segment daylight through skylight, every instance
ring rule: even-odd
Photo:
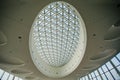
[[[78,20],[79,20],[77,15],[76,15],[74,10],[70,9],[69,5],[67,5],[63,3],[59,2],[55,2],[57,3],[53,3],[43,9],[38,16],[39,16],[36,21],[34,25],[34,34],[33,32],[34,40],[34,46],[36,46],[37,50],[40,54],[39,54],[42,59],[48,64],[52,66],[61,66],[67,63],[71,58],[74,53],[78,43],[80,35],[80,24]]]

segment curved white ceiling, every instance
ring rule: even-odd
[[[74,56],[65,64],[65,65],[56,67],[63,70],[59,71],[56,70],[59,70],[54,67],[56,66],[52,66],[54,69],[50,70],[46,67],[47,66],[51,67],[49,64],[44,61],[41,59],[37,59],[40,58],[41,58],[39,54],[34,55],[33,60],[31,59],[29,49],[28,42],[31,25],[33,22],[38,13],[43,9],[43,7],[56,0],[6,0],[2,0],[0,4],[1,15],[0,16],[0,22],[1,26],[0,27],[0,31],[4,34],[0,34],[0,42],[1,40],[0,49],[0,68],[8,72],[20,77],[24,79],[39,80],[55,80],[57,79],[50,78],[43,75],[42,73],[48,73],[47,76],[49,75],[54,76],[61,76],[60,74],[64,74],[62,76],[69,73],[71,73],[71,74],[63,78],[57,80],[75,80],[79,77],[83,76],[89,72],[94,70],[96,68],[95,67],[90,70],[86,69],[89,65],[89,68],[96,65],[102,65],[116,53],[110,53],[104,56],[100,53],[104,53],[107,50],[116,50],[116,52],[120,51],[120,41],[118,32],[119,28],[116,23],[120,20],[120,11],[119,2],[111,0],[98,0],[100,1],[92,0],[62,0],[66,2],[67,2],[75,7],[82,17],[85,23],[87,32],[87,45],[84,57],[81,62],[77,69],[72,72],[72,69],[76,67],[74,63],[78,63],[77,58],[74,58],[75,59],[68,67],[67,65],[70,61],[71,62]],[[26,72],[26,68],[28,73],[29,72],[31,73],[29,74],[24,74],[26,73],[20,74],[12,73],[12,71],[18,70]],[[98,55],[99,55],[104,57],[99,57],[99,59],[97,59]],[[46,63],[46,65],[45,67],[43,63],[42,62]],[[80,32],[80,39],[82,37]],[[67,66],[66,68],[62,68],[60,67],[64,67]],[[80,27],[81,31],[83,27]],[[37,52],[33,51],[34,53],[35,54]],[[36,58],[37,55],[39,57],[37,58]],[[35,66],[33,63],[34,60]],[[77,52],[73,54],[75,54],[78,52],[76,51]],[[111,26],[114,25],[113,27]],[[71,72],[68,71],[70,70]]]

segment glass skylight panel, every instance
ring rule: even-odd
[[[66,40],[70,40],[70,38],[67,39],[66,37],[68,33],[67,33],[69,29],[68,29],[67,25],[68,26],[69,23],[68,23],[69,21],[68,18],[72,19],[73,22],[71,22],[72,23],[75,22],[74,20],[75,20],[73,16],[74,16],[74,13],[71,11],[70,12],[73,15],[72,17],[70,17],[70,14],[68,14],[68,11],[69,11],[68,7],[64,5],[61,4],[58,4],[57,9],[56,9],[56,6],[53,6],[54,4],[53,5],[51,4],[48,9],[46,8],[45,11],[42,12],[44,13],[43,15],[40,15],[40,16],[44,16],[44,14],[49,13],[53,15],[54,15],[53,18],[50,19],[50,17],[49,17],[49,20],[52,20],[53,23],[55,25],[50,27],[55,27],[55,26],[59,25],[66,28],[65,30],[62,30],[63,33],[62,33],[61,35],[63,35],[63,36]],[[58,21],[57,20],[56,18],[60,18],[62,20],[63,20],[62,23],[64,24],[63,22],[65,22],[65,26],[62,26],[62,24],[60,24],[61,22]],[[73,27],[74,25],[68,27],[71,27],[70,30],[72,30],[72,34],[73,34],[74,28]],[[54,31],[52,30],[52,32],[53,34],[50,35],[53,35],[54,34],[54,35],[56,35],[55,28],[53,28],[54,29]],[[64,12],[64,13],[60,13],[60,14],[58,14],[56,13],[57,11]],[[47,19],[48,20],[47,14],[44,18],[45,21]],[[55,8],[52,8],[53,9],[53,13],[52,10],[47,10],[50,9],[50,6]],[[62,18],[60,17],[63,14],[65,17],[63,17]],[[46,24],[47,22],[45,22],[43,24],[46,24],[47,25],[47,24]],[[59,35],[61,30],[59,30]],[[52,41],[56,42],[55,40],[52,40]],[[48,33],[48,29],[46,28],[47,31]],[[53,37],[56,39],[56,36]],[[74,39],[72,40],[76,40],[77,38]],[[62,39],[60,37],[58,39]],[[68,41],[68,42],[72,42],[72,41]],[[62,10],[63,8],[65,11]],[[62,34],[65,33],[66,35]],[[57,25],[56,25],[56,22],[57,22]],[[45,31],[40,29],[42,31]],[[79,35],[76,35],[76,36],[79,36]],[[51,11],[50,13],[49,11]],[[56,16],[56,14],[58,15]],[[58,27],[57,29],[59,29]],[[67,32],[65,30],[67,30]],[[62,40],[64,42],[64,40]],[[57,41],[59,43],[59,41]],[[65,45],[66,47],[67,45]],[[62,11],[59,10],[62,10]],[[46,44],[43,44],[46,45]],[[61,8],[62,7],[62,9]],[[42,35],[40,34],[40,35]],[[44,36],[45,37],[45,35]],[[49,35],[49,36],[51,36]],[[63,7],[62,7],[63,6]],[[55,19],[56,19],[56,20]],[[51,24],[52,25],[52,24]],[[73,30],[72,30],[73,29]],[[69,35],[70,36],[70,35]],[[57,36],[58,37],[58,36]],[[73,38],[73,37],[72,37]],[[66,44],[66,43],[65,43]],[[68,48],[69,48],[69,47]],[[61,49],[62,49],[62,48]]]
[[[71,71],[66,72],[64,71],[67,71],[67,66],[70,70],[75,70],[76,67],[75,66],[78,66],[78,64],[76,64],[81,62],[81,58],[75,57],[79,55],[81,56],[79,57],[84,57],[82,56],[83,54],[81,53],[84,53],[86,45],[86,31],[85,27],[84,22],[76,9],[71,5],[70,4],[63,1],[57,1],[59,2],[54,2],[50,4],[41,10],[35,19],[32,26],[30,34],[30,45],[28,46],[32,47],[32,49],[30,48],[31,57],[34,56],[34,55],[38,55],[38,56],[33,57],[33,60],[38,69],[44,74],[50,74],[46,72],[48,71],[51,72],[50,76],[52,76],[52,74],[55,78],[55,75],[60,76],[64,75],[63,72],[66,74],[71,73]],[[44,67],[39,66],[38,62],[41,62],[41,65],[45,65],[46,70],[42,69]],[[51,71],[51,70],[55,68],[56,69],[55,72]],[[77,48],[82,48],[83,50],[81,51]],[[82,43],[84,45],[82,45],[78,43]],[[61,68],[65,68],[65,70],[64,70]],[[73,58],[77,58],[74,60],[73,59]],[[68,65],[72,65],[70,66],[68,67]],[[84,43],[81,42],[85,41],[84,42]],[[37,54],[34,54],[35,52]],[[36,57],[38,58],[34,59]],[[74,65],[74,66],[73,68],[72,66]],[[38,48],[36,49],[33,48]],[[66,66],[64,67],[61,66]],[[81,37],[80,35],[81,33]],[[73,61],[71,61],[72,59]],[[74,63],[75,61],[76,63]],[[34,50],[34,53],[33,52]],[[56,74],[57,73],[59,74]],[[61,74],[63,75],[60,75]]]
[[[117,73],[115,69],[113,69],[109,72],[111,72],[116,80],[119,80],[120,78],[119,74]]]
[[[0,78],[1,78],[4,72],[4,71],[0,69]]]
[[[3,80],[7,80],[9,75],[9,73],[5,72],[2,78],[0,79]]]
[[[13,76],[14,77],[11,73],[8,80],[13,80]]]
[[[120,66],[117,67],[117,68],[120,73]]]
[[[89,74],[88,73],[90,80],[96,80],[97,79],[98,80],[103,80],[101,79],[105,80],[119,80],[120,78],[120,73],[119,75],[120,71],[120,63],[118,57],[120,54],[119,52],[116,56],[111,59],[111,61],[109,61],[100,67],[98,68],[99,69],[92,72]],[[95,74],[96,75],[93,74],[94,72]],[[95,79],[93,78],[97,78]],[[113,63],[113,64],[112,65],[112,63]],[[102,77],[103,78],[101,78],[101,77]]]
[[[108,80],[105,75],[105,74],[100,75],[102,76],[103,80]]]
[[[111,70],[113,68],[112,64],[108,61],[106,64],[109,70]]]
[[[102,80],[100,76],[97,76],[97,80]]]
[[[102,67],[102,68],[104,72],[107,72],[108,70],[104,64]]]
[[[18,76],[17,78],[16,76],[14,80],[18,80]]]
[[[93,72],[96,74],[94,75],[98,76],[99,74],[97,70]]]
[[[116,56],[120,61],[120,51]]]
[[[89,78],[92,79],[91,74],[89,74]]]
[[[91,74],[93,78],[95,77],[94,73],[92,72]]]
[[[99,70],[100,74],[103,74],[103,72],[101,68],[97,69]]]
[[[85,80],[85,77],[82,77],[82,80]]]
[[[93,80],[98,80],[95,78],[97,77],[93,78]]]
[[[86,77],[85,75],[85,80],[89,80],[87,75]]]
[[[120,63],[115,57],[111,59],[111,60],[115,66],[118,66]]]
[[[113,80],[114,80],[114,79],[110,73],[111,72],[107,72],[105,73],[108,79]]]

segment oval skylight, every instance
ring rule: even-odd
[[[44,74],[50,77],[62,77],[71,73],[79,64],[84,54],[85,49],[86,45],[86,32],[84,24],[81,17],[78,13],[76,9],[68,3],[59,1],[60,2],[54,2],[48,5],[40,11],[40,12],[36,18],[32,26],[30,34],[30,42],[29,40],[30,46],[30,50],[32,58],[35,64],[40,71]],[[69,69],[69,66],[71,70],[67,72],[67,66]]]

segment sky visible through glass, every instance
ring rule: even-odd
[[[0,69],[0,80],[22,80],[22,79],[9,73],[4,71],[5,70]]]
[[[119,53],[106,63],[100,67],[96,70],[90,73],[85,76],[80,78],[79,80],[120,80],[120,51]]]
[[[35,51],[40,53],[40,55],[41,59],[49,65],[59,67],[57,66],[62,66],[69,62],[72,57],[74,54],[77,47],[80,36],[80,25],[79,18],[74,9],[73,9],[68,5],[66,3],[56,2],[54,3],[52,3],[43,9],[38,16],[35,22],[35,24],[33,28],[33,38],[34,44],[32,45],[34,50],[34,48],[36,48]]]

